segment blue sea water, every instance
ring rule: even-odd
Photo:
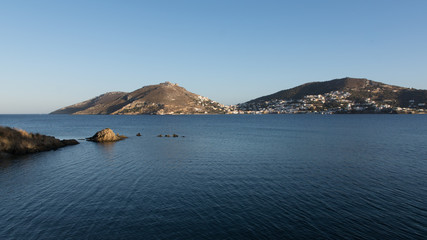
[[[116,143],[102,144],[80,140],[81,144],[43,153],[0,159],[0,239],[425,239],[427,235],[427,115],[236,115],[200,116],[79,116],[57,115],[0,115],[0,125],[15,127],[64,139],[73,138],[80,139],[91,136],[97,131],[107,127],[130,138]],[[158,134],[175,134],[180,138],[157,138]],[[141,137],[134,136],[140,131]]]

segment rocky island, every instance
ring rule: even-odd
[[[92,137],[86,138],[86,140],[96,142],[113,142],[122,140],[128,138],[125,136],[114,133],[114,131],[113,130],[109,128],[106,128],[102,130],[95,133]]]

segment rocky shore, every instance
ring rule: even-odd
[[[75,145],[80,143],[74,139],[64,140],[60,140],[53,137],[40,134],[29,133],[23,130],[0,126],[0,153],[3,153],[19,155],[39,152],[53,150],[70,145]]]
[[[70,145],[75,145],[80,143],[77,140],[71,139],[60,140],[52,136],[43,135],[38,133],[30,133],[20,129],[0,126],[0,157],[10,155],[20,155],[53,150]],[[97,132],[91,137],[80,139],[99,143],[120,141],[129,137],[115,133],[111,128],[106,128]],[[158,135],[157,137],[176,138],[181,137],[175,133],[173,134]],[[141,133],[137,133],[136,136],[141,137]]]

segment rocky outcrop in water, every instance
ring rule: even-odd
[[[97,132],[96,134],[89,138],[86,138],[86,140],[96,142],[112,142],[122,140],[128,137],[114,133],[114,131],[113,130],[109,128],[106,128],[102,130]]]
[[[177,138],[180,136],[176,134],[170,135],[171,134],[166,134],[164,135],[160,134],[156,136],[159,137],[164,137],[169,138],[170,137]],[[181,136],[184,137],[186,136]]]
[[[80,143],[74,139],[66,140],[60,140],[55,138],[55,137],[43,135],[38,133],[34,134],[33,133],[29,133],[23,130],[0,126],[0,153],[5,153],[19,155],[31,153],[53,150],[70,145],[75,145]]]

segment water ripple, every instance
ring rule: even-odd
[[[311,239],[421,239],[427,235],[427,186],[427,150],[424,145],[427,140],[425,118],[402,116],[382,116],[380,126],[373,116],[165,116],[71,116],[55,122],[55,116],[42,116],[52,121],[49,131],[59,136],[68,136],[64,129],[76,128],[73,134],[89,135],[107,125],[121,133],[132,136],[136,132],[142,132],[143,137],[132,137],[121,142],[104,145],[84,141],[78,146],[9,160],[0,167],[0,239]],[[166,132],[182,134],[185,138],[156,138],[157,134]],[[19,119],[21,124],[31,120]],[[43,125],[35,126],[42,132]]]

